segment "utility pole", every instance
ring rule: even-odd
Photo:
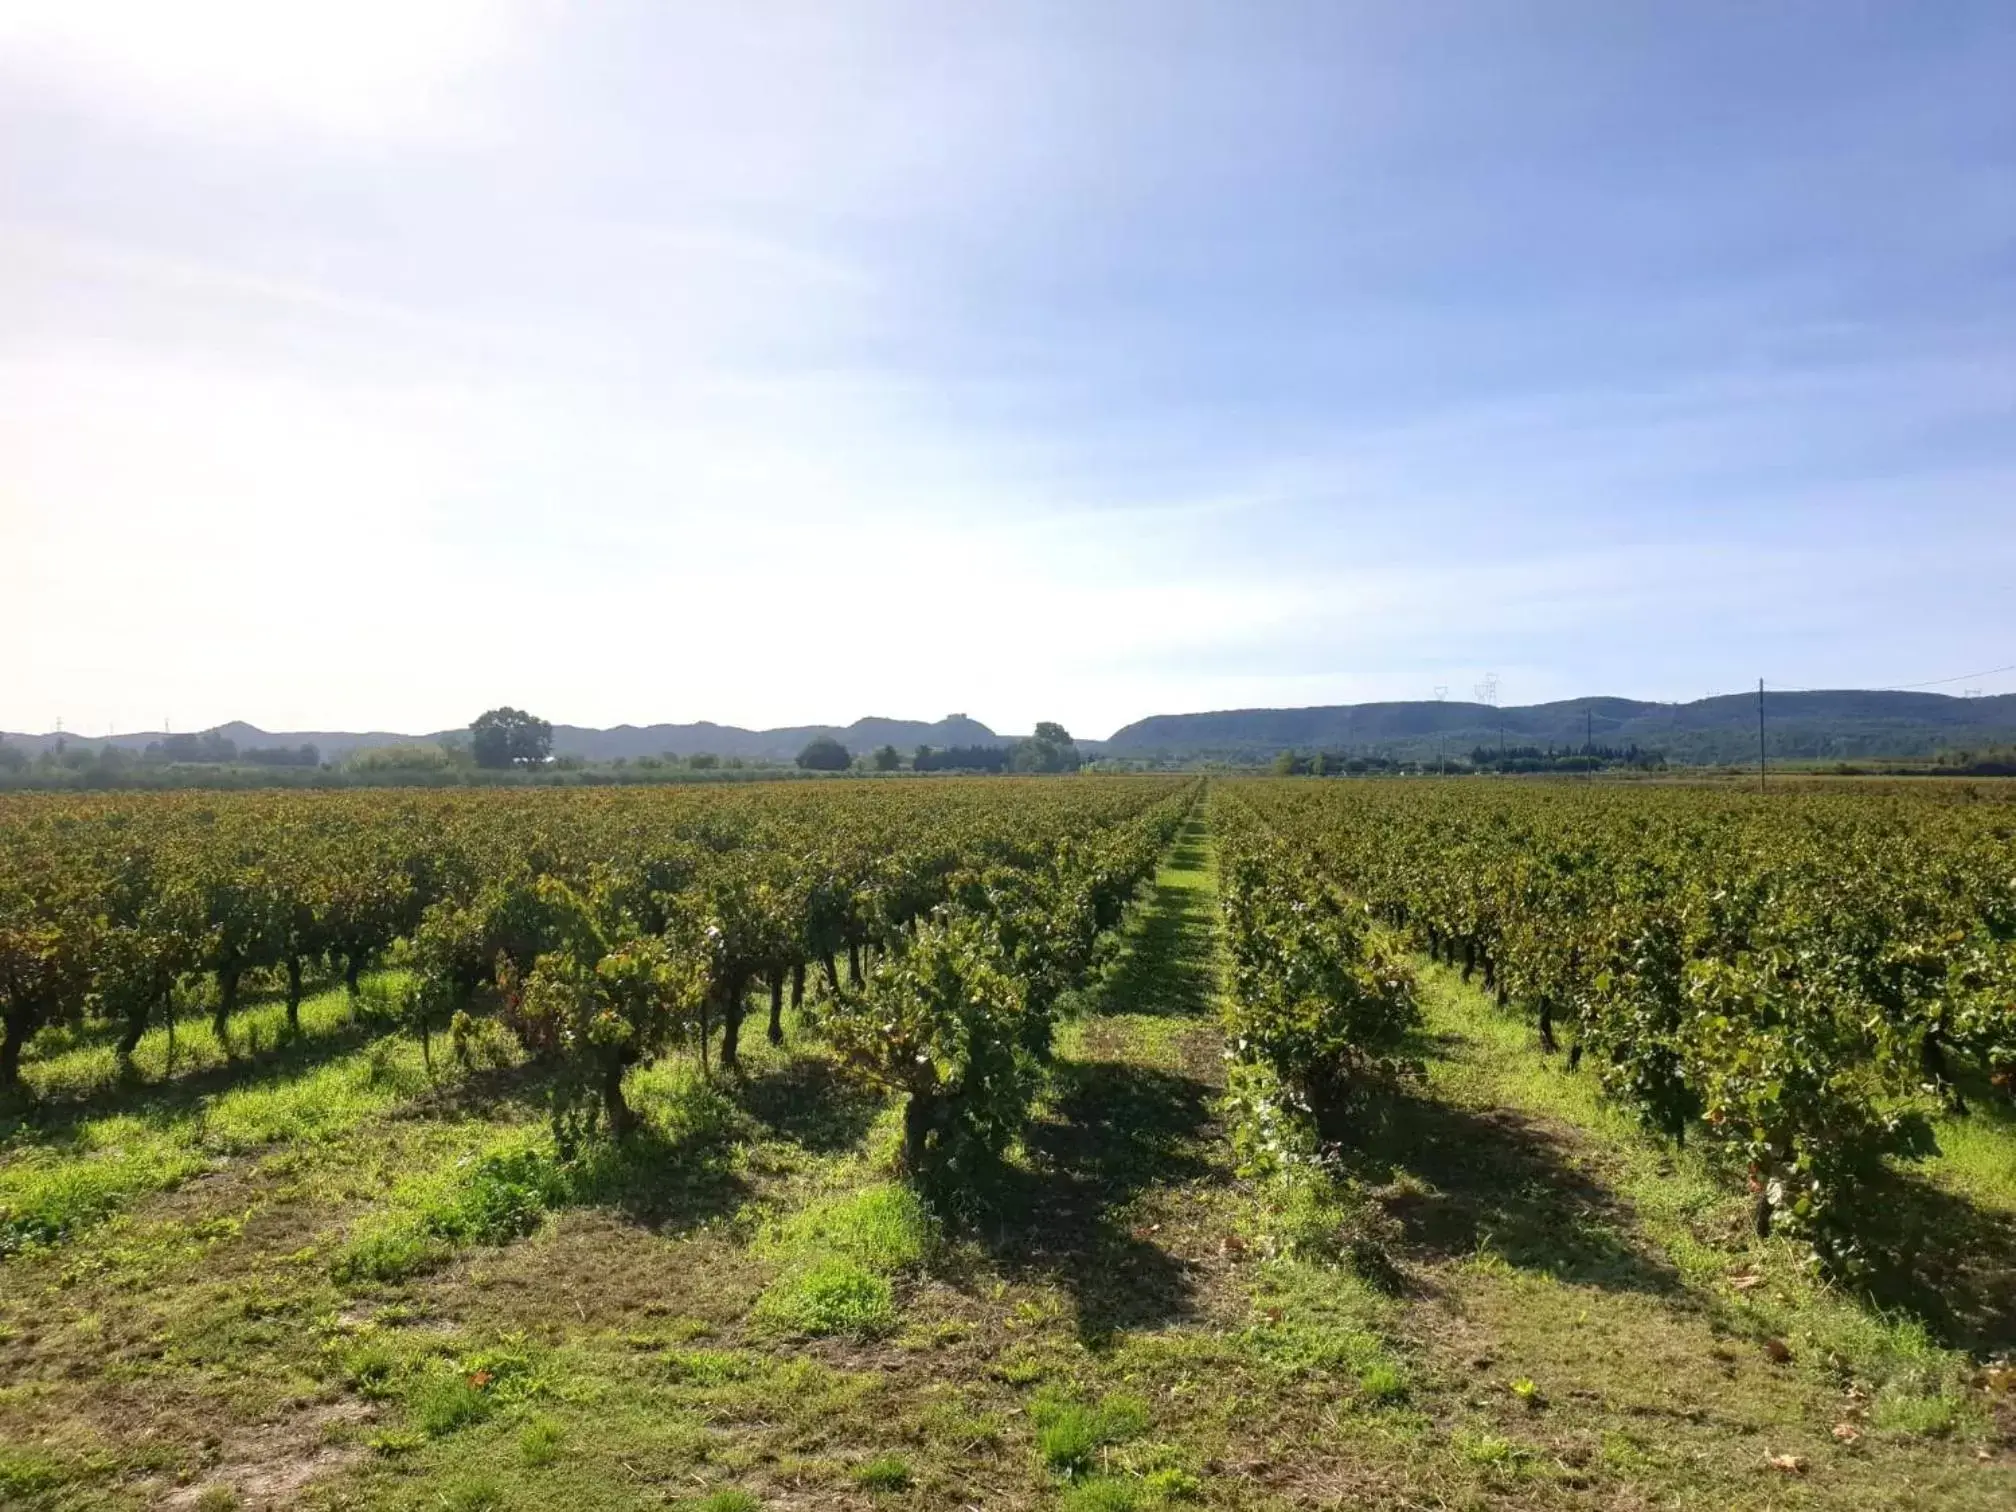
[[[1757,704],[1759,749],[1759,791],[1764,793],[1766,782],[1766,763],[1764,701],[1764,680],[1760,677],[1758,684]]]

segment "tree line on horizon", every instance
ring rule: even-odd
[[[941,771],[1045,773],[1073,772],[1083,767],[1083,757],[1068,731],[1059,722],[1039,721],[1033,736],[1009,746],[982,745],[954,746],[941,749],[919,744],[910,760],[910,769],[918,772]],[[819,736],[810,741],[795,760],[802,770],[836,772],[855,768],[855,757],[836,737]],[[865,760],[868,768],[882,773],[902,770],[903,756],[892,744],[884,744]]]

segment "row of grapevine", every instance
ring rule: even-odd
[[[1857,1199],[1887,1161],[1928,1152],[1933,1113],[1964,1109],[1968,1082],[2009,1088],[2016,1071],[2016,806],[1915,793],[1805,791],[1760,798],[1707,789],[1247,784],[1236,790],[1306,870],[1343,881],[1389,926],[1534,1017],[1545,1052],[1567,1039],[1571,1064],[1591,1064],[1607,1092],[1675,1141],[1697,1130],[1738,1153],[1749,1175],[1760,1232],[1777,1226],[1803,1233],[1826,1261],[1850,1270],[1863,1261],[1870,1205]]]
[[[341,973],[356,990],[362,970],[396,945],[415,970],[409,1010],[422,1037],[494,1014],[621,1129],[631,1117],[621,1095],[624,1070],[685,1033],[732,1064],[751,988],[768,985],[774,1037],[785,998],[802,999],[808,972],[825,976],[839,1039],[859,1066],[873,1061],[846,1020],[869,1018],[900,994],[894,979],[954,937],[1012,986],[1022,1017],[1041,1023],[1188,807],[1190,783],[1147,778],[755,788],[735,792],[638,790],[21,797],[0,802],[0,1086],[16,1081],[25,1045],[47,1025],[98,1018],[119,1024],[128,1049],[181,983],[209,977],[219,1036],[254,972],[283,983],[291,1012],[311,972]],[[947,1070],[927,1107],[943,1122],[969,1077],[952,1065],[976,1052],[940,1048]],[[1047,1039],[1029,1028],[1020,1038],[1033,1055]]]
[[[1226,1001],[1230,1096],[1237,1111],[1233,1129],[1246,1167],[1260,1173],[1309,1157],[1346,1134],[1353,1105],[1409,1070],[1403,1053],[1408,1033],[1419,1021],[1412,972],[1368,912],[1248,804],[1221,791],[1212,804],[1221,860],[1221,909],[1231,973]]]

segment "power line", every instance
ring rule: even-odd
[[[1888,685],[1872,688],[1858,688],[1835,685],[1822,688],[1806,686],[1778,688],[1780,693],[1831,692],[1912,691],[1987,678],[2003,673],[2016,672],[2016,662],[2003,666],[1911,684]],[[1745,694],[1710,694],[1697,701],[1720,697],[1741,697]],[[1969,695],[1979,693],[1978,687],[1965,690]]]
[[[1896,685],[1880,691],[1906,691],[1967,681],[1974,678],[1984,678],[2007,672],[2016,671],[2016,662],[2004,666],[1908,685]]]

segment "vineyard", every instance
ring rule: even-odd
[[[1834,1506],[2007,1507],[2016,1489],[2016,797],[1992,786],[1742,792],[1681,786],[1083,776],[645,788],[0,796],[0,1504],[34,1507],[797,1507]]]
[[[1645,793],[1547,788],[1419,793],[1382,786],[1235,788],[1233,940],[1241,971],[1239,1032],[1322,1126],[1333,1102],[1411,1027],[1403,970],[1363,938],[1373,921],[1533,1019],[1539,1048],[1582,1066],[1651,1130],[1683,1145],[1693,1128],[1740,1157],[1760,1236],[1782,1227],[1806,1237],[1831,1271],[1851,1274],[1879,1263],[1878,1243],[1939,1242],[1936,1235],[1884,1235],[1892,1211],[1875,1190],[1889,1160],[1909,1160],[1933,1149],[1932,1119],[1967,1110],[1969,1093],[2005,1104],[2016,1087],[2016,810],[2005,804],[1807,795],[1767,805],[1698,790]]]

